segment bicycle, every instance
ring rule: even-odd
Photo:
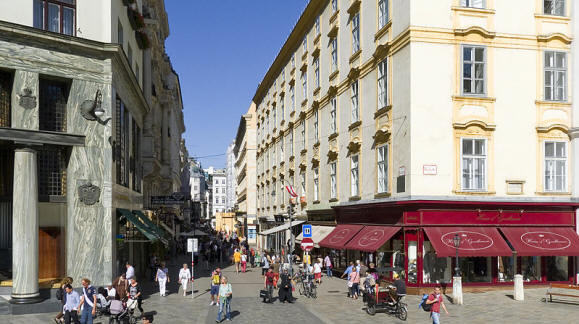
[[[301,285],[300,285],[298,290],[299,290],[300,295],[304,295],[309,298],[317,298],[317,288],[313,280],[313,275],[302,273],[301,274]]]

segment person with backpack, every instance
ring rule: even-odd
[[[56,292],[56,298],[62,302],[60,303],[64,306],[66,303],[66,289],[65,289],[67,285],[72,285],[73,279],[70,277],[66,277],[61,281],[59,289]],[[61,310],[54,319],[55,323],[59,324],[60,323],[64,322],[64,312]]]
[[[210,301],[210,306],[216,305],[218,304],[219,284],[220,286],[221,272],[219,267],[213,271],[211,276],[210,293],[211,303]]]
[[[423,307],[426,312],[429,304],[430,306],[430,315],[434,324],[440,324],[440,308],[444,309],[445,313],[449,314],[444,303],[443,297],[441,293],[441,287],[435,287],[433,293],[429,295],[425,302]]]

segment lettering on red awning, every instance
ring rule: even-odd
[[[454,243],[454,238],[455,234],[458,234],[460,238],[459,250],[483,250],[488,248],[492,246],[494,242],[492,238],[488,235],[476,232],[466,231],[455,231],[444,234],[441,238],[443,244],[452,248],[455,248]]]
[[[376,229],[366,233],[361,237],[358,240],[358,245],[361,247],[365,247],[370,246],[376,244],[376,242],[380,241],[385,235],[385,233],[384,229]]]
[[[532,247],[539,249],[546,250],[561,250],[567,248],[571,245],[571,241],[569,239],[562,235],[550,232],[527,232],[521,235],[521,241],[525,244]]]
[[[343,228],[339,230],[329,238],[329,243],[333,244],[342,242],[346,238],[352,235],[349,234],[352,232],[352,229],[348,228]]]

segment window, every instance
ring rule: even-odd
[[[351,84],[351,122],[353,123],[358,121],[359,119],[359,111],[358,86],[358,82],[357,80]]]
[[[468,139],[464,138],[462,141],[462,190],[486,190],[486,139]]]
[[[130,170],[132,173],[132,181],[133,189],[137,192],[141,192],[142,174],[141,151],[141,137],[142,133],[141,129],[138,125],[134,119],[132,121],[132,158],[129,160],[131,161]]]
[[[387,63],[386,59],[378,64],[378,109],[385,107],[388,103],[387,86]]]
[[[319,118],[318,112],[317,108],[314,112],[314,137],[316,142],[320,141],[319,140],[319,126],[318,128]]]
[[[337,164],[336,162],[332,162],[331,164],[330,162],[330,188],[331,186],[330,198],[333,199],[337,198],[337,176],[336,172],[337,172],[336,168]]]
[[[560,16],[564,16],[565,14],[565,0],[545,0],[543,1],[544,7],[544,13],[547,14]]]
[[[290,148],[290,156],[294,156],[294,142],[293,129],[291,129],[289,134]]]
[[[124,50],[124,33],[122,24],[119,19],[118,24],[117,38],[117,42]]]
[[[115,158],[117,179],[117,183],[122,186],[129,187],[129,118],[129,111],[121,99],[118,96],[116,101],[115,126]]]
[[[69,92],[69,87],[68,82],[40,79],[39,102],[39,130],[62,132],[66,132],[66,121],[67,104]]]
[[[269,113],[266,117],[266,127],[265,132],[268,133],[269,133],[270,127],[269,129],[270,125],[269,126],[270,122],[270,118]]]
[[[277,114],[276,110],[277,110],[275,106],[272,107],[273,127],[275,128],[277,124]]]
[[[280,119],[281,121],[285,120],[285,104],[284,100],[285,100],[284,96],[280,96]]]
[[[485,1],[483,0],[461,0],[461,6],[465,7],[478,8],[485,8]]]
[[[135,75],[138,83],[140,84],[140,69],[138,64],[136,62],[135,67]]]
[[[315,85],[316,89],[320,87],[320,76],[319,63],[319,59],[317,56],[314,60],[314,64],[315,80]]]
[[[567,165],[566,142],[557,142],[549,141],[544,143],[544,160],[545,158],[544,166],[545,170],[544,187],[545,191],[563,192],[567,191]]]
[[[351,158],[351,167],[350,165],[351,173],[351,196],[358,196],[359,194],[359,166],[358,155],[353,155]]]
[[[566,83],[567,85],[566,53],[561,52],[545,51],[544,74],[544,96],[545,100],[558,101],[566,101]]]
[[[280,75],[281,80],[280,83],[284,81],[285,79],[285,68],[286,67],[282,68]]]
[[[50,196],[66,196],[66,175],[67,165],[66,150],[64,147],[50,146],[44,146],[38,150],[38,163],[37,167],[38,173],[38,195],[44,199]]]
[[[11,102],[12,84],[13,82],[11,74],[6,72],[0,71],[0,127],[10,127],[11,115]]]
[[[222,199],[222,204],[225,204],[226,202],[226,200],[224,196]]]
[[[388,9],[388,0],[379,0],[378,4],[379,10],[378,29],[385,27],[389,19],[388,14],[389,14]]]
[[[360,40],[359,19],[359,13],[356,13],[352,20],[352,54],[356,53],[360,48]]]
[[[384,145],[377,148],[377,175],[378,193],[384,193],[388,191],[388,145]]]
[[[315,34],[316,36],[320,34],[320,17],[318,16],[315,21]]]
[[[280,141],[280,162],[283,162],[285,158],[284,151],[284,141],[282,136],[282,139]]]
[[[306,145],[306,141],[305,122],[303,119],[301,122],[301,136],[302,146],[302,150],[305,149]]]
[[[292,54],[291,63],[292,68],[295,68],[295,54],[296,53]]]
[[[69,35],[75,35],[75,23],[76,0],[34,0],[33,15],[33,24],[35,28],[46,30],[53,32]]]
[[[331,5],[332,3],[332,12],[334,13],[338,11],[338,0],[332,0]]]
[[[307,71],[303,71],[302,74],[301,78],[302,80],[303,100],[307,99]]]
[[[463,94],[468,94],[481,95],[485,94],[485,47],[465,46],[463,48],[463,55],[462,59],[463,63],[462,80],[462,88]]]
[[[305,172],[300,172],[300,196],[306,196],[306,183]]]
[[[308,35],[304,36],[302,43],[303,51],[305,54],[307,51],[307,36]]]
[[[337,37],[333,37],[332,39],[331,37],[331,64],[332,72],[337,71],[338,69],[338,50]]]
[[[291,86],[290,84],[290,95],[291,107],[291,111],[294,111],[295,109],[295,91],[293,83]]]
[[[319,170],[320,169],[317,168],[313,169],[313,185],[314,195],[313,199],[314,201],[318,201],[319,199]]]
[[[277,157],[276,152],[275,145],[272,145],[271,151],[272,159],[272,165],[276,165],[276,161]]]
[[[330,100],[331,107],[330,114],[331,121],[330,119],[330,129],[332,134],[337,132],[337,110],[336,112],[337,106],[337,99],[338,98],[334,97]]]

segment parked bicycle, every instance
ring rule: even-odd
[[[300,271],[300,275],[299,273],[301,283],[299,286],[299,291],[300,295],[303,295],[309,298],[317,298],[317,289],[314,280],[314,275],[309,273],[306,273],[302,271]]]

